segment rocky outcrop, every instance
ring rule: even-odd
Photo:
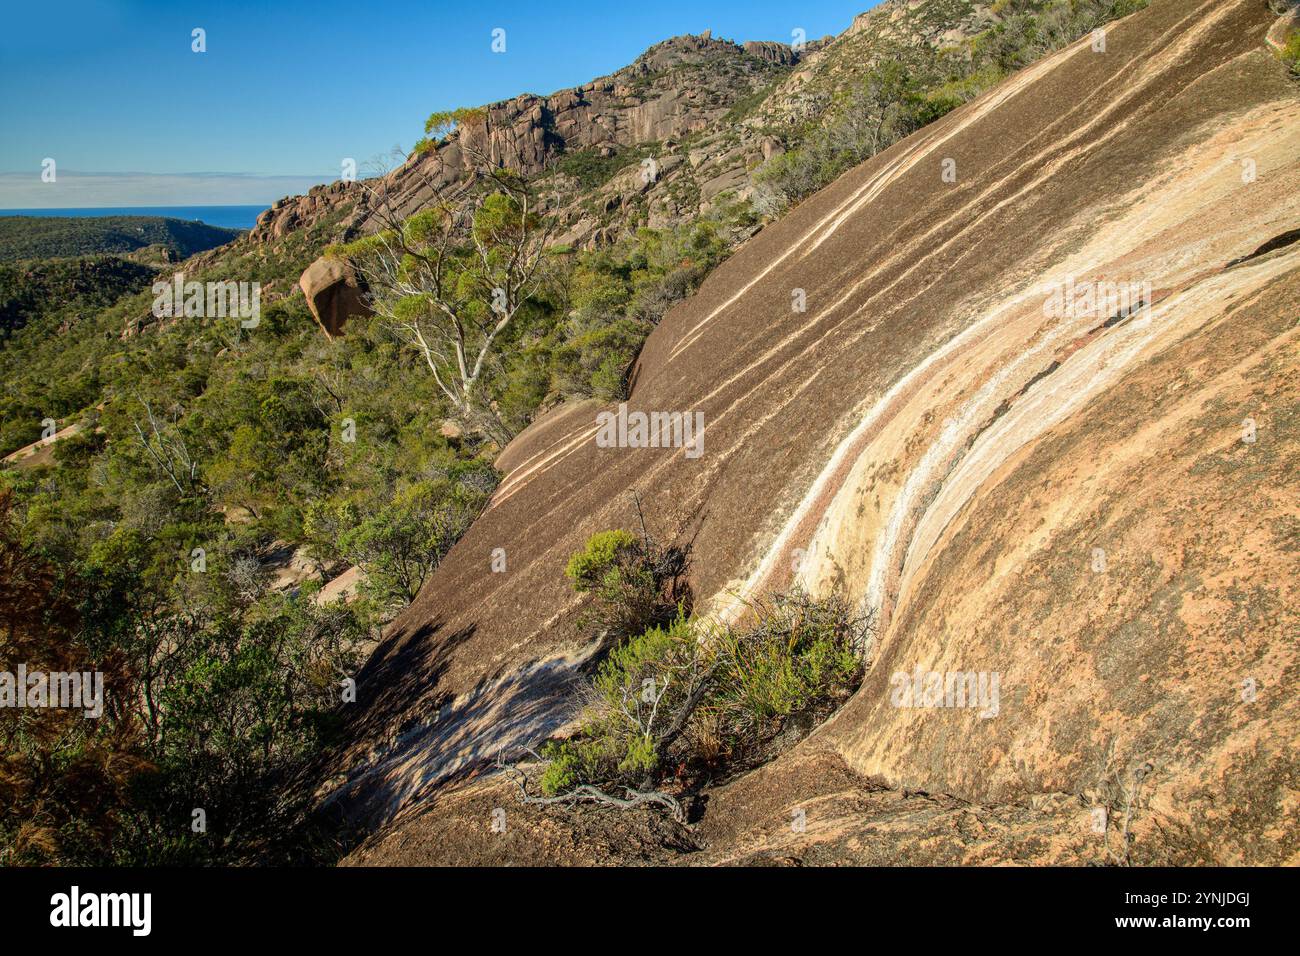
[[[866,681],[840,713],[777,763],[717,790],[687,836],[646,832],[664,848],[688,837],[708,850],[671,861],[1297,863],[1300,702],[1292,690],[1300,659],[1300,582],[1294,572],[1300,438],[1296,432],[1300,242],[1285,242],[1300,216],[1300,95],[1264,41],[1274,19],[1257,0],[1153,0],[1149,8],[1111,26],[1104,55],[1085,40],[1040,62],[847,174],[749,242],[657,327],[641,354],[631,409],[701,411],[705,451],[597,447],[592,415],[557,408],[501,455],[508,472],[487,510],[452,551],[358,676],[360,701],[330,804],[378,830],[357,860],[558,862],[587,852],[586,819],[519,811],[521,838],[487,844],[484,807],[509,805],[501,777],[472,778],[568,724],[592,645],[564,563],[595,530],[635,526],[632,492],[659,534],[693,541],[693,586],[701,609],[722,621],[741,615],[744,598],[793,586],[845,593],[879,621]],[[997,677],[998,698],[946,705],[947,674]],[[507,549],[506,573],[489,572],[495,548]],[[792,809],[806,810],[806,832],[789,827]],[[792,290],[802,290],[806,311],[791,311]]]
[[[671,194],[684,192],[682,177],[698,178],[694,168],[670,176],[677,144],[688,136],[700,136],[711,161],[700,174],[712,179],[729,170],[716,169],[713,161],[725,155],[731,169],[744,169],[761,157],[760,136],[748,135],[745,149],[709,148],[735,130],[721,120],[743,98],[767,86],[819,47],[822,41],[810,43],[800,52],[778,43],[739,44],[702,35],[676,37],[653,46],[629,66],[609,76],[546,96],[527,94],[485,106],[481,118],[466,123],[427,154],[410,156],[402,165],[380,179],[315,187],[305,196],[284,198],[260,217],[250,237],[253,243],[269,242],[309,226],[346,204],[348,211],[339,231],[349,236],[380,227],[374,208],[381,200],[399,216],[408,216],[432,202],[435,188],[453,193],[470,178],[471,153],[533,177],[549,173],[562,157],[589,151],[608,157],[622,151],[653,144],[660,148],[658,177],[648,185],[650,214],[662,224],[699,211],[699,206],[683,207]],[[576,188],[561,175],[552,178],[543,198],[558,215],[569,240],[580,245],[612,237],[607,228],[620,217],[613,215],[584,223],[590,190]],[[626,195],[605,189],[599,204],[609,212],[619,210]]]
[[[299,283],[311,312],[328,338],[341,333],[348,319],[355,316],[364,317],[371,315],[372,311],[364,299],[364,280],[348,260],[324,256],[312,263],[300,277]]]
[[[338,180],[330,184],[323,184],[311,188],[306,195],[285,197],[278,200],[258,217],[247,239],[254,244],[262,244],[286,237],[294,231],[308,226],[334,212],[365,201],[365,192],[355,180]]]
[[[317,593],[314,599],[317,605],[324,606],[341,601],[345,603],[349,603],[357,598],[361,587],[367,578],[363,569],[356,565],[343,571],[326,583]]]
[[[51,464],[53,460],[53,446],[56,441],[79,433],[85,426],[80,422],[74,422],[58,430],[49,437],[40,439],[5,455],[2,460],[4,464],[22,469]]]
[[[790,44],[767,41],[748,41],[743,44],[744,51],[749,55],[780,66],[792,66],[798,61],[803,50],[797,50]],[[817,42],[816,48],[832,39],[829,37]]]

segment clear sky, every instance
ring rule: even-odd
[[[261,203],[339,178],[342,159],[352,156],[361,168],[398,145],[409,149],[422,133],[423,119],[434,110],[497,101],[523,92],[546,93],[585,82],[629,63],[649,45],[673,35],[711,30],[716,38],[790,41],[793,29],[802,27],[809,39],[841,31],[876,0],[483,0],[404,2],[305,2],[75,0],[7,3],[0,38],[0,208]],[[492,53],[492,31],[505,29],[506,53]],[[206,53],[192,52],[194,27],[206,31]],[[40,181],[45,158],[56,160],[54,183]]]

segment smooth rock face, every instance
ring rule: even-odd
[[[704,819],[710,863],[780,857],[833,862],[1114,863],[1120,827],[1132,835],[1132,863],[1300,863],[1299,575],[1300,242],[1285,240],[1300,219],[1300,95],[1265,41],[1275,19],[1258,0],[1153,0],[1149,8],[1109,27],[1104,55],[1085,40],[1038,63],[844,176],[756,236],[665,318],[641,351],[630,409],[704,413],[704,455],[691,460],[679,449],[597,448],[594,409],[553,409],[501,455],[506,476],[486,510],[391,629],[358,678],[365,693],[334,803],[375,828],[364,862],[437,862],[449,844],[428,835],[486,833],[481,808],[500,804],[501,778],[457,783],[563,727],[574,715],[574,683],[591,645],[563,571],[568,557],[596,530],[635,526],[634,491],[655,533],[693,541],[692,582],[701,608],[724,620],[740,616],[743,598],[793,586],[844,593],[879,619],[869,674],[852,701],[793,752],[718,791]],[[1077,289],[1123,283],[1141,307],[1082,304],[1063,313],[1052,301],[1065,282]],[[975,675],[976,707],[928,695],[928,675]],[[903,701],[897,676],[921,673],[923,695]],[[790,831],[790,809],[809,803],[807,833]],[[508,574],[487,573],[494,547],[508,548]],[[501,851],[461,843],[460,860]],[[805,291],[806,312],[791,311],[792,289]]]
[[[373,312],[363,298],[364,291],[361,278],[349,261],[321,256],[306,269],[298,281],[311,312],[328,337],[332,337],[341,333],[347,320],[353,316],[367,317]]]

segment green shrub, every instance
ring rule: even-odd
[[[675,736],[671,721],[681,712],[707,663],[700,653],[695,628],[682,612],[666,627],[655,626],[614,649],[599,667],[590,688],[591,698],[579,737],[549,744],[542,751],[550,761],[539,785],[546,796],[555,796],[582,784],[644,788],[652,786],[660,768],[663,752]]]
[[[581,190],[591,192],[602,186],[621,170],[640,161],[645,157],[655,155],[658,151],[658,143],[640,143],[633,147],[618,149],[608,156],[602,156],[599,149],[592,147],[564,153],[555,164],[556,170],[574,179]]]
[[[426,580],[485,505],[488,494],[462,484],[421,481],[394,495],[392,501],[337,535],[337,549],[350,563],[363,567],[367,576],[365,591],[378,602],[403,605],[413,600]],[[320,528],[329,518],[315,512],[310,528]],[[340,525],[355,515],[355,509],[345,505],[346,514],[338,516]]]
[[[1292,32],[1280,55],[1283,61],[1289,68],[1293,74],[1300,75],[1300,30]]]
[[[702,626],[680,613],[667,626],[656,626],[614,648],[596,671],[578,730],[571,739],[548,743],[541,754],[548,762],[538,786],[546,797],[559,797],[585,785],[607,792],[648,792],[674,786],[687,793],[701,782],[762,759],[773,741],[795,719],[807,722],[824,716],[855,689],[862,676],[872,620],[855,614],[845,601],[835,597],[816,601],[796,591],[753,606],[754,623],[744,629]]]
[[[756,609],[757,624],[747,631],[727,630],[718,635],[718,653],[723,663],[717,677],[721,724],[730,742],[741,747],[760,741],[790,717],[822,708],[845,688],[857,685],[865,650],[863,625],[841,599],[833,597],[817,602],[798,592],[778,597]]]
[[[680,549],[660,547],[645,531],[640,538],[625,529],[597,532],[586,543],[583,549],[572,556],[565,571],[576,592],[593,594],[595,600],[594,623],[609,635],[622,638],[642,633],[649,628],[669,623],[680,608],[689,605],[689,591],[684,578],[687,568],[686,554]]]
[[[581,592],[592,590],[611,573],[616,573],[623,554],[632,551],[639,542],[631,532],[623,530],[609,530],[596,533],[589,538],[582,550],[572,555],[566,569],[566,574],[571,580],[575,589]]]
[[[433,112],[426,120],[424,130],[426,136],[416,143],[416,152],[422,153],[442,144],[453,131],[463,125],[485,125],[488,117],[487,109],[483,107],[461,107],[456,109]]]

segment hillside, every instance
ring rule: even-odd
[[[0,216],[0,262],[79,256],[104,253],[125,254],[146,250],[154,258],[164,262],[175,261],[230,242],[242,234],[241,230],[210,226],[204,223],[152,216],[63,217]]]
[[[80,258],[54,259],[15,265],[0,265],[0,339],[6,338],[29,321],[52,313],[67,312],[75,316],[109,306],[124,294],[138,289],[154,277],[157,269],[113,256],[97,256]]]
[[[334,764],[329,806],[374,833],[351,858],[356,863],[758,862],[849,863],[1295,863],[1297,757],[1295,539],[1297,440],[1296,308],[1300,307],[1300,92],[1265,40],[1278,17],[1258,0],[1158,0],[1108,29],[1104,54],[1084,37],[854,169],[758,234],[661,322],[640,353],[631,409],[703,411],[705,451],[597,447],[593,405],[553,410],[505,450],[502,486],[361,671],[352,747]],[[570,725],[592,641],[579,624],[588,602],[565,585],[565,563],[596,530],[635,527],[632,492],[658,533],[693,542],[692,581],[699,608],[721,621],[741,618],[742,601],[795,583],[875,610],[879,627],[864,684],[832,720],[775,763],[716,788],[688,827],[649,810],[582,814],[519,804],[514,782],[490,769]],[[999,674],[1002,700],[988,713],[898,704],[896,674]],[[1059,303],[1064,286],[1135,289],[1132,299]],[[490,553],[507,549],[507,573],[487,573]],[[488,825],[497,806],[514,821],[504,836]],[[791,313],[793,289],[805,290],[808,313]]]

